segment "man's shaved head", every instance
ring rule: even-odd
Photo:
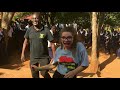
[[[40,19],[41,15],[40,12],[34,12],[33,14],[33,18],[36,17]]]
[[[33,12],[32,21],[34,26],[36,26],[40,24],[41,22],[41,16],[40,12],[35,12],[34,14]]]

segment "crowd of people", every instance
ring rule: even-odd
[[[25,20],[16,19],[16,20],[11,22],[9,31],[8,32],[8,38],[9,36],[8,45],[8,55],[9,55],[16,50],[18,50],[18,51],[21,56],[21,61],[24,62],[25,60],[25,55],[26,47],[28,46],[30,50],[30,65],[31,73],[33,78],[39,78],[39,70],[44,78],[51,78],[48,72],[50,70],[56,67],[57,69],[54,74],[52,78],[76,78],[76,75],[80,72],[86,69],[89,65],[87,50],[85,50],[92,46],[92,30],[89,28],[85,29],[81,26],[78,24],[74,22],[71,24],[59,24],[59,23],[49,26],[46,24],[41,23],[40,15],[39,15],[35,13],[35,14],[32,15],[32,20],[23,19]],[[119,47],[120,41],[120,32],[116,30],[112,29],[110,31],[107,25],[106,27],[101,29],[100,34],[100,48],[104,49],[106,54],[116,53],[116,56],[120,57],[120,51]],[[0,56],[3,60],[4,58],[4,51],[3,53],[5,46],[4,37],[4,33],[1,27],[0,29]]]
[[[24,35],[27,29],[31,26],[32,26],[32,21],[25,19],[26,20],[21,20],[17,18],[15,21],[11,21],[10,24],[10,26],[8,27],[10,27],[8,31],[8,45],[7,52],[5,52],[5,34],[3,29],[1,27],[0,30],[0,50],[1,64],[3,60],[4,62],[5,60],[4,61],[5,57],[4,55],[7,55],[4,53],[7,53],[8,57],[16,50],[18,50],[18,53],[21,53],[21,50],[24,39]]]

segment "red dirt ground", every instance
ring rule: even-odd
[[[79,74],[78,78],[120,78],[120,59],[116,59],[115,55],[107,55],[101,52],[100,51],[100,56],[99,58],[101,70],[101,75],[100,75],[101,77],[96,76],[98,75],[92,75],[90,72],[89,66],[85,71],[84,71],[80,73]],[[7,65],[0,66],[0,78],[32,78],[31,75],[31,73],[29,67],[29,59],[28,59],[22,64],[20,64],[20,60],[18,59],[19,55],[18,57],[17,53],[16,53],[10,57],[11,63]],[[54,74],[50,73],[51,76]],[[89,57],[90,59],[90,54]]]

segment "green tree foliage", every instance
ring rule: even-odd
[[[21,18],[27,15],[31,15],[33,12],[16,12],[13,18],[14,21],[16,18]]]
[[[120,24],[120,12],[106,12],[105,15],[104,24],[107,24],[114,27],[117,26],[119,26]]]
[[[67,23],[73,23],[74,21],[81,25],[83,28],[91,28],[91,12],[41,12],[42,18],[42,22],[46,22],[47,24],[51,25],[55,23],[62,23],[67,24],[65,23],[69,24]],[[113,27],[119,26],[120,24],[120,12],[99,12],[98,15],[98,21],[101,25],[100,26],[102,26],[102,24],[106,24],[105,25],[107,24]],[[16,12],[16,13],[13,18],[13,19],[20,18],[24,16],[32,14],[34,12]]]
[[[61,23],[73,23],[71,22],[75,21],[82,26],[82,27],[87,28],[91,27],[91,12],[58,12],[57,11],[56,16],[55,18],[56,22]],[[104,24],[106,25],[107,24],[113,27],[119,26],[120,24],[120,12],[98,12],[97,17],[98,15],[98,24],[99,22],[101,27],[103,23]]]
[[[73,23],[74,21],[81,25],[81,26],[86,28],[90,27],[91,24],[89,12],[58,12],[57,11],[56,16],[55,18],[57,23]]]

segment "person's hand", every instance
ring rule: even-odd
[[[50,61],[50,64],[52,64],[53,60],[52,58]]]
[[[25,57],[22,53],[21,57],[21,61],[24,62],[25,61]]]
[[[65,74],[64,78],[72,78],[76,75],[76,71],[74,70],[71,71],[66,74]]]
[[[38,67],[35,65],[31,65],[31,68],[36,71],[39,71],[39,67]]]

